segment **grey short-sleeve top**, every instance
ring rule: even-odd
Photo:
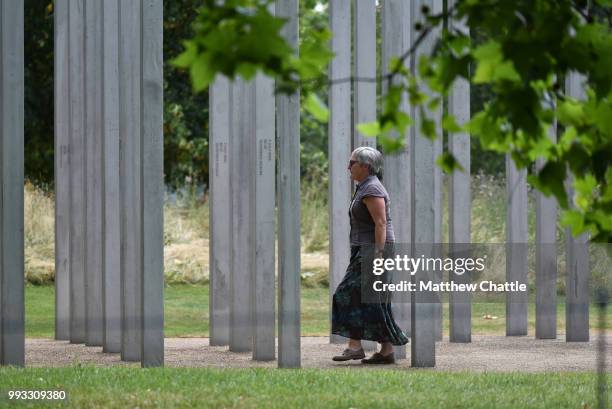
[[[358,184],[349,208],[350,223],[351,227],[350,232],[350,242],[351,246],[375,243],[375,224],[371,216],[367,207],[363,202],[363,198],[370,196],[384,198],[385,202],[387,226],[386,231],[386,241],[391,243],[395,241],[390,212],[390,201],[388,193],[376,175],[371,175]]]

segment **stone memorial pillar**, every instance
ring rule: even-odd
[[[527,283],[528,265],[528,254],[527,249],[528,235],[527,212],[527,198],[526,169],[518,170],[508,154],[506,160],[507,217],[506,222],[506,282],[512,282]],[[521,292],[506,292],[506,336],[512,336],[527,335],[528,323],[528,294]]]
[[[120,154],[119,97],[119,29],[118,0],[105,0],[103,10],[103,55],[102,64],[103,76],[102,81],[103,103],[102,107],[103,117],[102,131],[103,135],[102,153],[103,159],[103,174],[102,189],[103,205],[102,238],[104,326],[103,352],[121,352],[121,230],[120,219],[121,210],[120,193],[120,173],[119,158]]]
[[[121,283],[122,317],[122,336],[121,359],[128,361],[141,361],[142,325],[142,256],[143,252],[142,233],[142,182],[140,171],[142,166],[141,111],[141,94],[142,76],[140,60],[142,1],[119,0],[119,82],[120,98],[119,102],[120,148],[121,247]]]
[[[141,60],[141,103],[142,111],[140,137],[142,142],[141,149],[141,167],[140,172],[142,184],[142,228],[141,235],[143,244],[141,278],[141,314],[143,318],[142,327],[141,362],[143,367],[162,366],[164,361],[164,268],[163,213],[164,189],[163,166],[163,0],[142,0],[142,9],[141,20],[142,24],[140,52]]]
[[[69,60],[69,77],[70,145],[69,149],[70,177],[69,245],[70,297],[70,342],[75,343],[86,343],[86,288],[85,267],[86,219],[85,172],[85,77],[84,66],[85,26],[85,4],[83,0],[72,0],[68,2]]]
[[[253,104],[255,111],[255,117],[251,125],[251,133],[250,144],[251,156],[255,156],[251,172],[254,176],[254,203],[251,203],[251,214],[252,232],[254,240],[251,244],[252,258],[254,262],[252,269],[252,293],[251,297],[253,313],[253,360],[273,360],[275,356],[275,245],[275,192],[275,145],[276,141],[275,128],[275,109],[274,80],[260,73],[256,76],[254,83]]]
[[[103,232],[102,219],[103,205],[102,189],[103,179],[103,126],[102,105],[103,29],[102,25],[103,9],[103,3],[97,0],[85,0],[85,197],[85,271],[86,305],[86,346],[102,346],[104,333],[103,276],[102,254],[103,246]]]
[[[376,120],[376,29],[376,1],[354,1],[354,8],[354,78],[354,100],[353,149],[362,146],[370,146],[376,148],[376,139],[362,135],[357,129],[357,124],[371,122]],[[347,18],[350,19],[350,9]]]
[[[330,323],[333,294],[344,276],[350,259],[350,245],[349,241],[350,223],[348,217],[348,208],[351,198],[352,183],[347,168],[351,153],[352,138],[351,125],[351,86],[349,80],[351,72],[351,0],[330,0],[329,5],[330,28],[332,32],[331,50],[335,55],[330,63],[329,72],[329,77],[332,84],[329,89],[329,104],[330,116],[328,126],[329,199],[329,291]],[[330,334],[330,343],[344,343],[348,340],[341,336]],[[347,81],[333,83],[343,79]]]
[[[254,109],[252,99],[254,89],[252,83],[248,83],[241,79],[236,79],[232,91],[232,118],[230,146],[231,150],[230,163],[231,175],[230,182],[232,199],[231,204],[232,212],[231,216],[232,234],[231,246],[230,285],[230,340],[229,345],[230,351],[239,352],[251,351],[253,339],[252,306],[251,296],[252,276],[251,269],[253,268],[250,247],[253,243],[251,227],[252,228],[250,208],[252,204],[253,189],[251,143],[248,138],[250,128],[254,119],[252,115]]]
[[[419,114],[415,112],[415,138],[411,154],[412,171],[411,182],[413,193],[412,224],[412,253],[415,258],[422,255],[426,257],[435,256],[435,250],[434,246],[439,232],[437,225],[439,218],[435,210],[440,208],[438,201],[439,199],[435,161],[440,152],[437,144],[421,134],[420,128],[422,119]],[[435,348],[437,320],[437,303],[433,300],[431,295],[423,292],[412,292],[411,297],[411,320],[412,324],[411,363],[412,367],[435,367]],[[442,0],[423,0],[412,2],[411,27],[420,19],[420,10],[423,5],[428,5],[433,14],[442,11]],[[431,35],[424,40],[414,57],[413,64],[415,64],[421,54],[430,52],[433,48],[435,40],[435,35]],[[436,280],[434,272],[420,274],[420,279],[425,281]],[[439,124],[440,119],[436,116],[432,119]]]
[[[536,261],[536,324],[535,335],[537,339],[556,339],[557,299],[557,258],[556,254],[557,212],[557,203],[554,197],[546,197],[540,192],[536,190]],[[556,143],[556,126],[552,126],[549,135],[552,141]],[[539,171],[545,164],[545,160],[537,159],[535,168]]]
[[[209,175],[210,203],[209,213],[210,217],[209,264],[210,293],[209,298],[210,336],[210,344],[220,346],[229,344],[229,306],[228,299],[229,295],[231,231],[230,217],[231,209],[229,155],[231,151],[229,144],[231,108],[230,89],[231,85],[227,78],[218,76],[210,87],[209,102],[210,107],[209,138]]]
[[[277,186],[278,190],[278,221],[279,283],[278,304],[279,308],[278,319],[279,335],[278,366],[282,368],[295,368],[301,366],[300,343],[300,222],[300,106],[299,91],[292,95],[277,95],[277,129],[279,157]],[[276,6],[276,14],[281,17],[289,18],[282,30],[282,35],[294,49],[298,49],[298,0],[280,0]]]
[[[566,227],[566,342],[589,342],[589,280],[590,272],[589,268],[588,233],[573,237],[570,229]],[[578,99],[585,99],[584,77],[572,72],[566,79],[566,95]],[[572,178],[568,177],[567,183],[570,205],[574,205],[573,201],[574,191]]]
[[[450,133],[448,137],[448,150],[457,160],[464,170],[453,172],[449,177],[449,242],[451,254],[456,253],[460,257],[466,257],[462,253],[469,250],[471,239],[471,197],[470,174],[470,135],[464,132]],[[471,342],[471,297],[469,292],[449,293],[449,336],[450,342]],[[459,124],[467,123],[470,118],[470,85],[468,80],[463,78],[457,78],[448,98],[448,108],[449,114],[454,115]],[[470,274],[457,275],[451,271],[448,277],[458,283],[467,283],[471,282]],[[463,32],[468,33],[468,28],[463,21],[450,21],[449,24]]]
[[[54,4],[54,138],[55,216],[55,340],[70,340],[71,309],[70,302],[70,173],[70,132],[71,128],[70,105],[70,75],[69,18],[69,0],[57,0]]]
[[[0,113],[1,145],[1,159],[2,169],[1,176],[2,202],[0,206],[0,223],[2,234],[1,242],[2,252],[0,274],[0,365],[24,366],[25,337],[24,332],[24,228],[23,224],[24,216],[24,138],[23,134],[24,122],[24,4],[22,0],[0,0],[0,63],[2,68],[0,77],[1,95],[3,101]]]
[[[391,217],[394,229],[397,251],[408,251],[411,241],[411,207],[412,203],[410,184],[412,167],[410,151],[413,145],[413,134],[412,129],[408,128],[405,135],[394,135],[405,140],[405,148],[400,152],[392,154],[385,154],[384,175],[383,183],[391,197]],[[382,4],[382,73],[383,77],[389,74],[394,68],[388,64],[392,57],[398,58],[405,54],[412,44],[412,31],[410,25],[405,23],[411,19],[411,9],[410,4],[402,0],[385,0]],[[394,318],[398,325],[403,329],[408,337],[411,332],[411,325],[410,320],[411,310],[410,297],[409,293],[399,292],[393,294],[392,303]],[[395,357],[401,359],[406,358],[406,346],[399,346],[395,348]],[[394,272],[394,278],[396,282],[407,279],[403,272]],[[408,112],[409,108],[407,100],[403,100],[400,107],[404,112]],[[383,94],[386,94],[390,85],[389,81],[383,80]],[[411,60],[407,59],[403,65],[409,66]]]

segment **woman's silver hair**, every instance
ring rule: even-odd
[[[352,154],[360,164],[364,164],[369,166],[369,170],[371,175],[376,175],[380,179],[382,179],[383,171],[383,166],[384,162],[382,153],[376,149],[368,146],[363,146],[355,149]]]

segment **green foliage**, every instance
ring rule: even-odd
[[[609,170],[612,160],[612,107],[610,98],[612,87],[612,33],[610,29],[610,11],[595,0],[593,9],[585,2],[566,0],[519,0],[511,2],[501,0],[457,1],[455,7],[437,15],[426,15],[419,39],[431,34],[432,30],[448,21],[466,21],[471,31],[486,41],[473,42],[466,32],[446,26],[432,53],[418,59],[416,74],[397,68],[392,76],[401,79],[387,97],[379,125],[383,139],[405,129],[405,122],[398,120],[399,101],[405,95],[421,118],[421,133],[430,139],[441,133],[425,113],[451,90],[455,79],[465,78],[473,84],[487,86],[491,98],[464,124],[455,124],[450,115],[444,118],[442,128],[448,132],[469,131],[483,148],[501,153],[509,153],[518,166],[529,170],[531,183],[545,194],[555,196],[565,212],[563,220],[575,234],[589,232],[593,241],[612,242],[612,174]],[[583,99],[575,99],[565,93],[562,80],[573,74],[580,74],[587,92]],[[565,130],[557,143],[549,141],[548,132],[556,122]],[[455,160],[445,153],[437,162],[447,170],[453,169]],[[564,183],[567,173],[571,174],[575,192],[571,198]],[[538,157],[547,160],[546,165],[538,172],[533,165]],[[420,90],[424,83],[432,92],[429,96]],[[413,57],[405,54],[406,61]]]
[[[208,134],[201,131],[197,137],[193,137],[193,131],[189,128],[185,117],[184,106],[178,103],[168,101],[164,105],[164,166],[166,183],[173,188],[176,189],[186,184],[201,184],[207,182],[208,168]]]
[[[239,75],[246,79],[252,78],[259,68],[266,72],[273,72],[284,65],[283,61],[289,60],[292,55],[292,50],[279,33],[285,21],[269,13],[270,1],[232,0],[221,2],[204,0],[194,27],[196,36],[192,39],[184,42],[185,50],[173,61],[176,66],[189,69],[195,91],[204,90],[213,80],[218,71],[231,78]]]
[[[464,169],[459,163],[453,155],[448,152],[445,152],[437,159],[436,164],[446,173],[451,173],[456,170],[460,171],[464,171]]]
[[[490,41],[473,50],[473,56],[477,64],[477,68],[472,80],[474,84],[484,84],[504,81],[515,82],[519,82],[521,79],[512,62],[505,60],[499,43],[494,41]]]
[[[208,176],[208,94],[193,95],[189,77],[186,73],[175,69],[167,61],[182,52],[181,40],[191,34],[191,24],[196,15],[196,9],[203,4],[203,0],[164,0],[164,103],[164,167],[166,183],[174,187],[181,186],[190,180],[194,183],[206,183]],[[25,146],[24,153],[26,178],[39,186],[53,185],[54,122],[53,57],[53,30],[54,24],[52,0],[26,0],[24,7],[24,39],[25,115],[24,130]]]
[[[301,147],[300,155],[302,182],[307,185],[311,182],[320,186],[318,190],[327,189],[328,168],[327,155],[328,144],[327,131],[327,122],[316,119],[311,110],[306,109],[306,100],[315,93],[301,93],[301,112],[300,125]],[[299,1],[299,37],[302,54],[305,41],[316,44],[315,38],[311,37],[311,33],[328,33],[328,16],[326,12],[315,9],[318,3],[326,4],[326,1],[308,0]],[[323,74],[314,79],[317,83],[312,82],[307,85],[312,89],[316,89],[317,106],[321,111],[324,120],[327,110],[325,104],[321,102],[319,107],[319,101],[326,101],[328,96],[328,85]],[[319,242],[314,238],[319,234],[313,234],[311,238],[305,238],[307,247],[311,247],[310,242]],[[312,210],[317,206],[312,202]],[[306,224],[306,228],[313,227]]]
[[[54,164],[53,159],[54,122],[53,111],[54,102],[53,79],[53,68],[54,64],[53,53],[53,5],[51,0],[26,0],[24,6],[24,68],[24,114],[26,119],[24,123],[24,162],[26,178],[40,186],[53,185]]]
[[[404,131],[411,122],[409,115],[398,109],[404,94],[421,112],[437,107],[458,76],[472,81],[476,102],[488,101],[473,111],[473,118],[468,124],[456,124],[451,117],[444,117],[442,128],[451,133],[462,127],[475,135],[471,149],[485,149],[500,154],[488,153],[476,156],[492,170],[500,170],[504,152],[509,152],[518,165],[530,169],[530,181],[545,193],[555,195],[563,207],[576,206],[563,217],[575,233],[590,231],[594,240],[610,240],[610,216],[612,205],[612,176],[610,172],[612,119],[609,95],[612,84],[612,42],[608,25],[610,12],[607,3],[594,1],[590,10],[586,2],[544,0],[507,2],[499,0],[459,1],[448,15],[427,15],[421,28],[425,33],[446,20],[464,18],[471,30],[471,37],[453,28],[445,30],[433,54],[418,60],[418,81],[404,68],[403,59],[394,59],[395,75],[406,77],[405,85],[393,86],[383,104],[379,125],[367,124],[368,133],[378,134],[383,145],[390,150],[401,148],[401,140],[390,136]],[[186,182],[203,183],[207,180],[207,96],[204,92],[194,96],[188,83],[190,74],[199,90],[211,80],[211,70],[249,77],[258,69],[276,76],[279,91],[290,92],[300,85],[306,88],[302,128],[304,173],[320,172],[326,168],[325,150],[326,146],[325,127],[315,120],[326,118],[326,112],[319,100],[325,100],[324,66],[330,55],[326,45],[329,35],[326,25],[326,14],[313,11],[318,2],[313,0],[300,2],[300,59],[280,36],[283,20],[268,13],[269,2],[250,0],[227,1],[222,6],[211,0],[186,0],[181,3],[164,1],[164,55],[183,66],[189,65],[192,74],[165,67],[165,180],[176,188]],[[27,0],[25,10],[26,35],[25,42],[26,176],[39,183],[52,182],[52,87],[52,7],[50,1]],[[582,73],[588,90],[584,99],[578,100],[566,96],[561,85],[570,72]],[[547,132],[554,120],[561,125],[563,132],[556,144],[548,143]],[[439,132],[425,113],[420,130],[428,137],[434,138]],[[575,182],[575,196],[568,199],[563,182],[568,168]],[[538,156],[548,160],[548,164],[535,174],[532,164]],[[197,35],[184,49],[180,39],[190,36],[193,19]],[[420,88],[424,82],[439,95],[428,96]],[[453,168],[453,158],[447,156],[439,159],[449,170]],[[319,101],[307,94],[318,87]]]
[[[314,118],[322,122],[327,122],[329,117],[329,112],[326,106],[316,94],[311,93],[305,98],[304,105],[305,109],[312,114]]]
[[[188,184],[198,185],[207,184],[208,180],[208,93],[193,93],[189,73],[177,69],[169,62],[183,52],[182,40],[192,34],[191,26],[197,15],[197,9],[203,5],[203,0],[184,0],[178,1],[164,0],[164,145],[164,171],[166,184],[175,189]]]
[[[324,82],[327,63],[332,56],[327,45],[331,36],[325,25],[312,24],[307,36],[301,39],[298,50],[293,49],[281,34],[287,18],[276,17],[272,11],[273,4],[272,0],[229,0],[222,2],[211,0],[202,0],[204,6],[198,9],[198,15],[194,24],[194,34],[192,38],[185,41],[183,52],[171,61],[176,67],[189,70],[195,92],[204,91],[219,73],[229,78],[241,77],[246,80],[252,79],[258,71],[275,78],[277,91],[290,94],[300,89],[303,94],[307,96],[305,107],[315,118],[324,121],[327,115],[326,109],[312,93]]]
[[[282,37],[281,31],[286,19],[274,17],[270,12],[272,4],[268,1],[237,0],[223,3],[200,0],[201,7],[193,24],[193,33],[186,30],[184,38],[190,38],[176,46],[179,51],[171,55],[165,54],[169,63],[167,69],[190,77],[197,97],[208,94],[202,91],[212,82],[211,72],[220,73],[233,78],[239,76],[250,79],[257,69],[276,77],[276,88],[278,92],[292,93],[300,86],[302,104],[301,125],[301,153],[302,175],[308,175],[307,179],[316,178],[327,170],[327,128],[325,122],[329,114],[323,101],[327,99],[326,64],[332,56],[327,47],[329,36],[327,13],[314,10],[318,4],[326,5],[326,1],[307,0],[299,3],[300,22],[299,27],[299,59]],[[185,162],[188,150],[185,143],[179,143],[183,138],[176,136],[171,151],[166,151],[166,169],[201,169]],[[205,168],[201,175],[207,175],[207,161],[201,163]],[[171,181],[181,182],[179,177],[170,177]],[[179,171],[177,175],[188,176],[187,172]],[[200,65],[207,60],[210,64],[205,67]],[[182,104],[184,100],[176,99],[176,103]],[[168,120],[167,125],[175,125]],[[189,23],[182,27],[191,27]]]
[[[488,175],[502,175],[505,171],[505,155],[495,151],[485,149],[478,138],[471,138],[470,144],[471,156],[471,173],[475,174],[482,172]],[[490,86],[486,85],[476,85],[472,84],[470,88],[470,106],[471,112],[477,112],[481,111],[487,102],[492,98],[493,94]],[[483,42],[476,33],[472,33],[472,42],[478,43]]]
[[[176,69],[170,62],[184,52],[184,39],[193,36],[192,25],[198,13],[197,9],[204,4],[204,0],[183,0],[179,2],[164,0],[164,171],[166,184],[176,189],[188,183],[200,185],[208,183],[208,96],[207,92],[193,93],[189,71]],[[53,185],[53,12],[51,0],[26,0],[25,5],[25,106],[25,174],[27,179],[40,186]],[[327,126],[316,119],[303,106],[301,123],[303,176],[312,173],[318,175],[327,168]],[[307,0],[299,2],[300,16],[299,35],[302,55],[315,51],[315,58],[326,56],[317,52],[320,43],[326,43],[329,35],[328,26],[327,1]],[[489,153],[478,150],[477,143],[473,143],[473,171],[485,167],[488,172],[495,173],[503,164],[493,159]],[[326,101],[328,85],[324,77],[317,74],[315,63],[314,76],[307,84],[311,89],[315,89],[320,101]],[[322,106],[314,105],[315,110],[325,111]]]

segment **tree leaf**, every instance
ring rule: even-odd
[[[423,135],[429,139],[435,139],[437,135],[436,134],[436,127],[435,122],[431,119],[424,116],[422,116],[421,119],[421,131]]]
[[[477,66],[476,71],[472,80],[475,84],[482,84],[503,81],[519,82],[521,78],[511,61],[505,61],[502,53],[501,46],[498,42],[490,41],[475,49],[473,54],[477,62]]]
[[[442,153],[436,160],[436,164],[441,167],[441,168],[445,173],[450,174],[457,170],[464,172],[465,170],[451,153],[447,152]]]
[[[208,62],[207,56],[204,54],[199,54],[192,63],[190,67],[190,74],[192,81],[194,90],[197,92],[201,91],[207,88],[209,84],[213,81],[215,75],[214,71],[210,69]]]
[[[442,128],[448,132],[453,133],[461,132],[462,128],[458,125],[454,116],[455,115],[446,114],[443,116],[442,123]]]
[[[398,152],[405,148],[405,138],[399,137],[391,137],[382,133],[377,140],[380,144],[382,148],[383,152],[389,154]]]
[[[169,62],[176,67],[183,68],[187,68],[190,66],[197,56],[197,50],[198,52],[197,44],[193,41],[184,41],[183,43],[185,50],[174,59]]]
[[[469,36],[461,35],[453,38],[449,41],[449,46],[455,54],[460,55],[468,51],[471,43],[471,40]]]
[[[329,111],[327,107],[315,93],[311,92],[306,98],[304,104],[304,108],[315,118],[321,122],[327,123],[329,116]]]
[[[558,119],[563,125],[568,126],[581,126],[584,122],[584,115],[583,105],[575,100],[567,99],[559,104],[557,110]]]
[[[576,210],[567,210],[562,213],[561,220],[562,225],[570,227],[573,236],[575,237],[581,234],[586,231],[584,215],[580,212]]]
[[[536,175],[530,175],[529,181],[539,189],[543,193],[548,196],[552,194],[556,197],[559,204],[562,208],[568,208],[568,202],[567,195],[564,184],[565,176],[565,166],[563,163],[555,161],[548,161]]]
[[[381,130],[380,125],[378,121],[372,121],[374,122],[362,123],[357,125],[357,128],[359,132],[365,136],[375,137],[376,136],[381,133]]]

